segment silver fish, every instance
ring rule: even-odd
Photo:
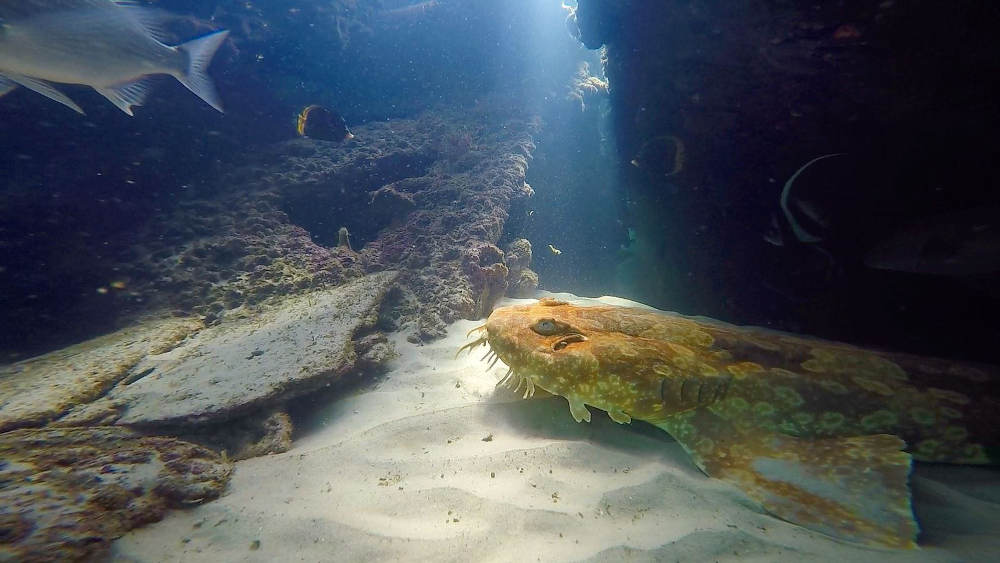
[[[165,19],[164,13],[127,2],[103,0],[0,0],[0,97],[20,85],[61,103],[80,113],[85,112],[50,83],[82,84],[91,86],[127,114],[132,115],[132,107],[142,105],[150,86],[149,76],[159,74],[169,74],[220,113],[222,107],[213,84],[206,71],[216,51],[229,33],[225,29],[172,47],[160,41],[164,35],[158,27]]]

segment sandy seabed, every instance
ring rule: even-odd
[[[918,465],[911,480],[915,509],[923,530],[920,549],[909,551],[876,550],[844,543],[769,516],[736,488],[701,474],[677,443],[660,430],[646,424],[618,425],[594,408],[593,423],[575,423],[561,397],[538,397],[528,400],[494,386],[507,369],[501,362],[488,371],[483,348],[455,357],[469,330],[482,322],[460,321],[449,327],[447,337],[428,345],[409,344],[402,335],[392,335],[399,355],[381,380],[314,413],[290,452],[239,462],[226,495],[214,502],[169,514],[163,521],[130,532],[114,543],[112,558],[118,561],[502,561],[870,561],[887,562],[1000,561],[1000,471],[990,468]],[[594,302],[565,294],[548,294],[572,301]],[[637,305],[617,298],[601,298],[606,303]],[[500,306],[526,301],[506,299]]]

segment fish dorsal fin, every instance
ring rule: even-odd
[[[18,0],[0,2],[0,18],[14,20],[58,12],[92,9],[101,9],[114,8],[114,3],[109,0]]]
[[[113,2],[123,10],[155,39],[160,42],[166,44],[175,39],[174,35],[167,31],[167,26],[170,22],[181,19],[181,17],[160,9],[154,8],[134,1],[116,0]]]
[[[43,95],[68,107],[81,114],[85,113],[82,109],[69,98],[57,90],[51,85],[45,81],[21,75],[7,73],[6,78],[24,87]]]
[[[885,434],[841,438],[805,439],[759,429],[738,427],[704,407],[670,417],[655,424],[678,440],[700,468],[709,476],[733,483],[775,516],[796,524],[843,540],[873,546],[914,549],[919,529],[912,512],[908,483],[911,456],[902,450],[906,444],[897,437]]]
[[[166,43],[173,38],[171,34],[165,31],[167,23],[183,18],[165,11],[135,2],[118,2],[111,0],[19,0],[15,2],[0,2],[0,19],[5,19],[15,23],[21,20],[34,18],[40,16],[50,16],[54,13],[63,12],[65,17],[72,19],[78,26],[85,27],[99,25],[116,27],[120,25],[129,26],[151,36],[162,43]]]
[[[142,106],[153,81],[152,77],[144,77],[139,80],[102,89],[94,88],[101,94],[113,103],[129,116],[133,116],[132,106]]]

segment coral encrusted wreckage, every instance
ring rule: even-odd
[[[508,280],[499,243],[511,204],[534,194],[524,178],[534,146],[531,138],[540,125],[535,117],[485,104],[463,114],[428,111],[411,119],[398,119],[352,127],[356,138],[342,144],[300,138],[278,144],[262,154],[255,154],[222,177],[216,190],[187,201],[149,223],[137,246],[118,267],[133,293],[142,297],[141,309],[158,306],[186,314],[201,314],[210,323],[236,309],[305,289],[335,286],[366,273],[391,269],[400,271],[400,324],[419,342],[441,337],[444,325],[460,318],[477,318],[489,313],[494,301],[503,295]],[[350,245],[342,244],[341,228],[350,233]]]
[[[528,240],[515,240],[504,253],[498,246],[511,205],[534,194],[525,177],[538,120],[485,102],[463,114],[438,112],[354,127],[356,138],[342,144],[300,138],[272,146],[232,166],[217,182],[147,220],[119,254],[120,289],[110,292],[107,313],[116,317],[120,330],[35,357],[0,366],[0,503],[0,559],[65,560],[100,557],[113,539],[132,528],[160,519],[167,509],[201,503],[223,494],[235,460],[287,451],[291,447],[294,399],[336,389],[379,372],[395,352],[385,333],[400,330],[414,343],[439,338],[453,320],[486,316],[505,293],[525,294],[537,287]]]
[[[124,427],[105,427],[84,428],[20,429],[0,435],[0,518],[0,559],[7,561],[72,561],[98,557],[106,553],[112,540],[132,528],[159,520],[169,508],[197,504],[219,497],[232,472],[232,464],[211,449],[167,437],[146,437]]]

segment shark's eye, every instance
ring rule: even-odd
[[[553,344],[553,350],[559,351],[567,347],[570,343],[583,342],[587,340],[587,338],[580,334],[570,334],[560,339]]]
[[[550,336],[558,333],[566,326],[562,323],[557,323],[554,319],[546,318],[538,321],[531,327],[534,332],[544,336]]]

